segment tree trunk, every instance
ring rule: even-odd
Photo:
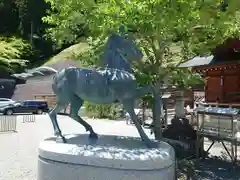
[[[154,125],[153,130],[155,137],[156,140],[161,140],[162,138],[162,124],[161,120],[162,112],[162,98],[161,98],[159,93],[154,93],[154,97],[153,112],[153,117]]]
[[[176,94],[176,98],[175,113],[176,117],[182,118],[185,117],[184,102],[184,91],[176,91],[175,96]]]
[[[31,26],[30,39],[30,43],[33,47],[33,40],[34,26],[32,19],[31,21]]]

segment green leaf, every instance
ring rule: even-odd
[[[200,0],[177,0],[173,1],[165,0],[133,0],[126,2],[126,0],[102,0],[95,4],[93,0],[78,0],[74,1],[56,0],[45,0],[52,4],[53,9],[55,9],[54,13],[50,12],[48,16],[44,18],[44,21],[57,26],[49,30],[49,36],[53,39],[60,45],[66,42],[75,42],[79,34],[76,30],[83,22],[88,31],[87,35],[91,37],[91,49],[80,56],[86,66],[100,64],[101,55],[103,51],[103,45],[110,32],[118,32],[120,25],[124,25],[125,29],[133,31],[129,34],[138,40],[136,42],[143,52],[144,56],[142,60],[138,63],[133,64],[134,71],[140,84],[149,83],[156,81],[168,79],[171,83],[182,88],[186,88],[193,82],[199,82],[192,73],[175,67],[179,64],[194,56],[211,54],[211,50],[217,45],[221,43],[230,37],[239,37],[240,33],[240,24],[239,20],[240,14],[240,1],[229,1],[228,11],[222,12],[220,8],[221,2],[219,1],[208,0],[204,1]]]

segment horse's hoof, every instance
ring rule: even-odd
[[[63,143],[67,143],[67,141],[65,137],[63,135],[61,138],[63,142]]]
[[[146,140],[148,141],[144,141],[144,142],[148,149],[149,148],[158,148],[158,144],[150,140]]]
[[[98,135],[95,133],[90,133],[89,136],[90,139],[98,139]]]
[[[67,141],[65,137],[63,136],[59,136],[56,138],[56,142],[63,143],[67,143]]]

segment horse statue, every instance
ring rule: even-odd
[[[67,104],[71,104],[70,109],[70,117],[85,127],[86,131],[89,131],[89,138],[95,139],[99,137],[91,125],[78,116],[78,112],[85,101],[95,104],[109,104],[117,102],[120,102],[129,114],[136,127],[141,138],[147,147],[153,147],[154,143],[149,138],[144,131],[134,111],[134,104],[135,100],[148,93],[152,93],[154,88],[150,85],[138,88],[136,79],[128,65],[127,61],[140,60],[143,56],[141,52],[134,44],[131,40],[113,33],[108,39],[106,46],[106,52],[104,56],[104,63],[105,67],[100,67],[95,69],[71,67],[63,69],[59,71],[49,67],[40,67],[35,69],[34,72],[40,74],[48,71],[54,73],[56,73],[53,79],[52,89],[56,96],[56,105],[49,113],[50,118],[53,126],[55,136],[59,137],[65,144],[67,142],[61,131],[57,121],[57,113],[66,108]]]

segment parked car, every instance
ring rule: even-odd
[[[25,101],[18,101],[12,104],[10,104],[1,108],[0,109],[0,113],[3,113],[5,115],[11,115],[15,113],[25,113],[42,114],[43,112],[47,112],[49,110],[48,105],[46,101],[38,100],[27,100]]]
[[[7,105],[15,103],[16,102],[11,99],[5,98],[0,98],[0,107],[7,106]]]

